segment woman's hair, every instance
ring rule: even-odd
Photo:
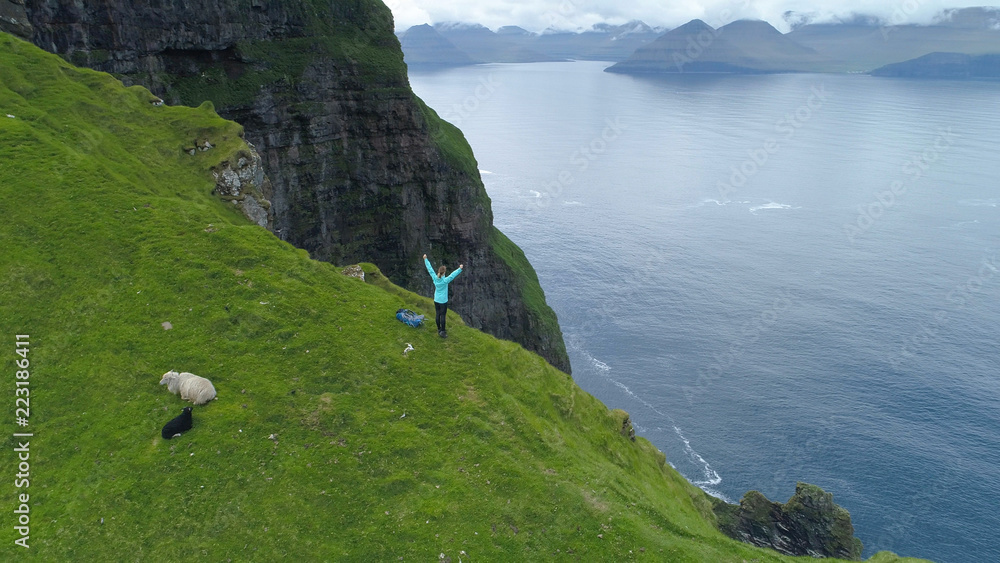
[[[443,265],[438,268],[437,272],[437,276],[440,278],[445,276],[446,272],[447,271],[446,266]]]

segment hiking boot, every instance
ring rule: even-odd
[[[438,333],[441,338],[447,338],[447,332],[442,330]]]

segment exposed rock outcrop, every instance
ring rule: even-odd
[[[25,9],[24,0],[0,0],[0,31],[10,33],[23,39],[30,40],[33,31],[28,19]]]
[[[631,421],[629,413],[620,409],[614,409],[612,412],[612,416],[620,423],[619,434],[635,443],[635,431]]]
[[[824,492],[820,487],[799,482],[795,494],[784,504],[769,501],[764,495],[756,491],[746,493],[737,507],[714,498],[714,511],[721,531],[732,538],[763,547],[770,547],[782,553],[795,556],[830,557],[853,560],[860,560],[863,544],[855,536],[849,513],[833,502],[832,494]]]
[[[264,172],[261,158],[251,143],[247,143],[249,149],[246,154],[239,154],[235,163],[228,162],[213,172],[216,182],[215,193],[224,199],[237,205],[248,219],[265,228],[271,228],[272,219],[270,202],[265,199],[264,194],[270,191],[270,182]]]
[[[426,252],[436,264],[466,264],[467,271],[453,288],[451,305],[472,326],[524,345],[564,371],[571,369],[560,330],[533,271],[520,249],[493,227],[491,207],[471,151],[460,130],[442,121],[411,92],[389,9],[376,0],[262,2],[194,0],[182,3],[111,0],[93,4],[64,0],[26,0],[34,43],[77,64],[113,73],[127,84],[142,84],[171,104],[197,105],[211,99],[220,115],[243,124],[247,139],[256,146],[273,187],[269,193],[274,231],[283,239],[310,252],[313,257],[338,264],[372,261],[397,285],[429,295],[433,288],[419,257]]]

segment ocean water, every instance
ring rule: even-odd
[[[611,407],[630,411],[638,433],[652,441],[682,474],[709,492],[735,503],[750,488],[784,503],[799,480],[820,485],[850,512],[867,557],[881,549],[943,562],[1000,561],[1000,296],[1000,96],[996,82],[911,81],[844,75],[630,77],[602,72],[602,62],[479,66],[435,72],[410,71],[412,87],[431,107],[464,131],[477,156],[498,226],[525,250],[563,327],[577,383]]]

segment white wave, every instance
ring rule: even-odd
[[[594,357],[580,346],[578,344],[574,339],[567,339],[570,348],[582,354],[591,365],[600,373],[605,374],[611,370],[610,366]]]
[[[543,194],[541,192],[534,190],[529,190],[529,193],[532,194],[532,197],[537,198],[541,198]]]
[[[949,226],[943,226],[939,228],[944,229],[951,230],[956,229],[960,229],[966,226],[978,224],[980,222],[977,220],[973,220],[971,221],[961,221]]]
[[[705,198],[696,204],[688,206],[691,208],[697,208],[702,207],[709,204],[714,204],[717,206],[726,206],[732,204],[750,204],[750,201],[727,200],[720,200],[712,198]]]
[[[707,493],[729,502],[721,493],[705,488],[720,484],[723,479],[719,475],[701,455],[693,449],[689,441],[683,434],[681,430],[676,424],[672,416],[658,409],[653,405],[630,390],[628,386],[610,376],[611,367],[594,357],[575,342],[571,340],[570,347],[583,355],[601,376],[620,389],[627,395],[661,417],[669,420],[675,433],[684,445],[684,451],[687,456],[695,465],[700,466],[703,478],[699,480],[688,478],[691,483],[703,489]],[[644,434],[646,429],[642,428],[639,432]],[[636,424],[633,419],[633,425],[639,428]],[[662,427],[656,429],[662,432]],[[671,462],[671,467],[677,468]]]
[[[990,199],[970,199],[960,200],[958,203],[965,206],[986,207],[1000,207],[1000,198],[994,198]]]
[[[733,501],[720,492],[711,488],[702,486],[704,487],[700,487],[704,492],[729,504],[738,504]]]
[[[708,462],[690,446],[689,440],[684,437],[680,429],[676,425],[672,428],[685,445],[685,452],[692,461],[701,465],[704,477],[704,481],[691,481],[695,485],[703,488],[707,485],[713,486],[719,484],[722,480],[718,473],[712,469]]]
[[[479,170],[480,174],[487,175],[493,174],[493,172],[485,170]]]
[[[578,201],[564,201],[563,204],[566,205],[571,206],[582,205],[582,203]]]
[[[769,203],[761,205],[750,207],[749,210],[751,213],[755,213],[760,210],[765,209],[800,209],[800,207],[794,207],[790,205],[773,202],[769,202]]]

